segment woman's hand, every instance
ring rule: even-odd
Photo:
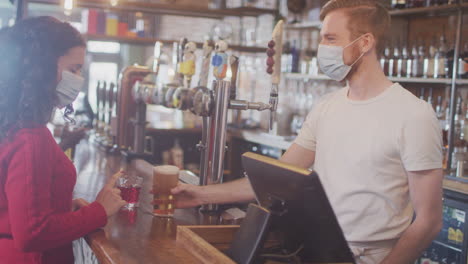
[[[99,193],[96,199],[96,201],[100,203],[104,208],[108,217],[113,215],[118,212],[121,207],[127,204],[121,197],[119,189],[115,187],[116,180],[125,174],[121,171],[112,176],[112,177],[106,184],[103,188]]]

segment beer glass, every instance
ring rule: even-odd
[[[174,213],[175,205],[175,201],[173,196],[170,191],[177,186],[179,178],[179,168],[174,166],[165,165],[163,166],[157,166],[153,168],[153,182],[154,204],[154,209],[153,214],[157,216],[166,217],[172,217]]]

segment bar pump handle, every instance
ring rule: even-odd
[[[273,59],[273,65],[267,65],[272,67],[272,73],[268,72],[272,75],[272,81],[271,79],[272,84],[277,85],[280,83],[281,77],[281,62],[283,46],[283,39],[284,23],[281,19],[276,25],[273,31],[272,36],[272,40],[268,44],[269,50],[268,48],[267,53],[268,57]]]
[[[272,85],[270,95],[270,117],[269,128],[271,132],[274,128],[274,124],[276,120],[276,113],[278,105],[278,95],[279,91],[278,87],[281,79],[281,61],[283,46],[283,39],[284,23],[281,19],[276,25],[273,31],[272,36],[272,40],[268,43],[267,56],[268,54],[267,65],[267,73],[272,75],[271,81]]]
[[[230,61],[229,61],[231,69],[231,75],[232,73],[231,80],[231,92],[230,99],[232,100],[236,99],[237,93],[237,83],[239,64],[239,58],[236,56],[232,55],[231,57],[230,55]]]
[[[214,50],[214,42],[209,40],[208,40],[204,42],[203,47],[203,58],[202,65],[200,73],[200,77],[198,86],[200,86],[207,87],[209,75],[209,73],[211,58],[212,51]]]
[[[153,64],[153,69],[152,69],[155,74],[158,74],[159,70],[160,62],[160,58],[162,54],[163,43],[159,41],[157,41],[154,46],[154,52],[153,57],[154,55]]]

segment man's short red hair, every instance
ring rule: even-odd
[[[320,18],[323,21],[328,14],[333,11],[343,9],[349,17],[348,27],[351,33],[352,38],[354,39],[365,33],[372,33],[376,40],[376,48],[377,54],[381,54],[385,48],[386,36],[389,32],[391,22],[391,18],[387,9],[376,0],[331,0],[325,4],[321,11]]]

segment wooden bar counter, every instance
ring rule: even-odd
[[[76,149],[74,162],[78,173],[77,181],[74,192],[74,198],[82,198],[88,201],[94,201],[96,196],[108,179],[122,168],[129,173],[136,173],[144,179],[143,185],[140,196],[140,207],[134,211],[121,211],[109,219],[107,225],[102,229],[87,235],[85,239],[88,244],[101,264],[121,264],[180,263],[188,264],[195,263],[202,263],[184,247],[176,242],[176,229],[178,225],[218,225],[220,216],[211,216],[199,213],[197,209],[177,209],[173,218],[161,218],[151,215],[152,209],[152,196],[149,192],[152,185],[152,165],[138,159],[127,166],[123,163],[120,155],[107,154],[90,140],[83,140]],[[468,184],[452,180],[444,179],[444,189],[454,191],[468,196]]]
[[[201,262],[180,245],[176,243],[176,225],[206,225],[217,224],[219,217],[204,215],[193,209],[176,210],[174,218],[161,218],[151,215],[152,209],[151,203],[152,196],[149,192],[152,185],[151,167],[147,162],[137,161],[125,169],[131,173],[135,172],[145,180],[140,195],[140,207],[135,211],[122,211],[109,219],[107,224],[102,230],[98,230],[86,236],[86,240],[101,264],[138,264],[161,263],[165,264],[180,263],[188,264]],[[82,198],[92,202],[107,180],[123,166],[120,156],[107,154],[89,141],[83,140],[76,148],[74,163],[77,169],[78,175],[74,193],[74,198]]]

